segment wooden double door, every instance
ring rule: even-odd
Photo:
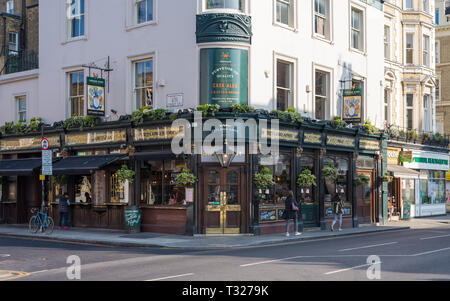
[[[363,185],[357,187],[357,207],[358,219],[359,223],[364,224],[376,223],[375,200],[375,175],[374,170],[358,170],[358,176],[361,175],[369,176],[370,180],[367,184]]]
[[[247,224],[247,215],[246,178],[244,168],[240,167],[232,167],[230,168],[205,168],[203,175],[203,189],[202,198],[203,202],[202,206],[203,212],[203,232],[206,234],[239,234],[245,232]]]

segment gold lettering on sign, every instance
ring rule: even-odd
[[[95,132],[70,134],[66,135],[66,145],[81,145],[92,144],[113,143],[126,142],[126,129],[120,130],[113,130],[97,131]]]
[[[379,142],[378,141],[368,140],[360,140],[360,147],[361,149],[372,150],[379,150],[380,148]]]
[[[267,139],[271,139],[272,135],[273,132],[275,137],[278,132],[279,140],[294,142],[298,142],[298,132],[296,131],[284,130],[280,130],[276,131],[272,129],[263,128],[262,133],[262,138]]]
[[[349,148],[354,148],[355,146],[355,139],[342,137],[336,136],[328,136],[327,143],[329,145],[339,146],[343,146]]]
[[[167,140],[172,139],[179,134],[183,132],[184,132],[184,127],[180,127],[179,130],[172,130],[171,127],[167,126],[165,127],[159,127],[145,128],[135,129],[134,134],[134,140],[137,141],[160,140]]]
[[[27,149],[40,148],[41,146],[40,144],[42,139],[39,135],[39,137],[16,138],[8,138],[0,140],[0,151],[6,151],[23,149]],[[50,148],[56,147],[60,147],[60,141],[59,136],[50,136],[45,138],[49,139]]]
[[[304,135],[304,143],[315,144],[321,144],[322,142],[322,136],[320,134],[306,133]]]

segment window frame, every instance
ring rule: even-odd
[[[414,128],[414,123],[415,119],[414,112],[414,102],[415,94],[413,93],[406,93],[405,98],[405,128],[409,130],[413,130]],[[408,105],[408,97],[410,94],[412,101],[412,106]],[[409,127],[409,117],[411,117],[411,127]]]
[[[384,26],[384,58],[387,60],[391,60],[391,26],[386,24]],[[386,37],[386,33],[388,34]]]
[[[26,94],[22,94],[18,95],[15,95],[14,97],[16,112],[16,116],[15,118],[17,123],[22,122],[27,122],[28,118],[28,98]],[[20,111],[20,100],[24,100],[25,102],[25,110]],[[21,120],[20,115],[21,113],[25,113],[25,120]]]
[[[86,75],[84,70],[82,69],[76,69],[78,70],[73,70],[69,71],[66,73],[67,79],[67,86],[68,108],[68,116],[69,118],[73,116],[75,114],[73,110],[73,100],[77,99],[82,100],[81,102],[83,106],[83,114],[77,116],[81,116],[83,117],[87,115],[86,100]],[[82,84],[83,88],[83,93],[80,95],[72,95],[72,77],[70,77],[74,74],[80,74],[78,73],[83,73],[83,80]],[[77,85],[80,85],[80,82],[77,82]]]
[[[295,58],[283,55],[278,53],[274,53],[273,66],[274,73],[273,80],[274,80],[273,84],[274,90],[274,98],[275,100],[273,105],[273,109],[276,110],[278,109],[278,61],[292,65],[291,66],[291,70],[290,75],[291,77],[290,82],[291,90],[290,88],[291,93],[291,97],[288,101],[287,107],[286,109],[290,107],[297,108],[297,103],[298,105],[297,99],[298,95],[297,90],[298,92],[297,85],[298,85],[297,80],[298,73],[297,72],[298,60]]]
[[[356,5],[356,4],[352,3],[350,6],[349,15],[349,42],[350,50],[356,52],[360,53],[365,54],[366,48],[366,12],[365,8]],[[353,12],[355,11],[359,12],[361,18],[360,19],[360,24],[361,28],[357,29],[353,27]],[[357,31],[359,35],[359,43],[360,48],[355,48],[353,44],[353,31]]]
[[[209,0],[200,0],[199,14],[200,13],[225,13],[240,14],[244,14],[248,15],[250,12],[250,7],[249,0],[241,0],[244,6],[242,10],[229,8],[214,8],[208,9],[207,6],[207,1]]]
[[[333,1],[327,0],[323,0],[327,2],[325,4],[326,6],[326,15],[322,15],[320,12],[316,12],[316,5],[315,0],[312,0],[312,33],[313,37],[323,41],[331,43],[332,42],[334,37],[333,30]],[[325,35],[319,34],[321,33],[316,32],[316,18],[317,16],[321,17],[325,17],[326,22],[325,23]]]
[[[423,66],[428,67],[432,66],[431,65],[431,56],[430,49],[431,47],[430,42],[431,40],[429,35],[423,34],[422,39],[422,62]]]
[[[84,1],[84,12],[77,15],[72,16],[70,6],[71,8],[71,3],[70,3],[72,0],[66,0],[65,5],[65,19],[66,29],[65,38],[66,42],[68,42],[80,40],[87,39],[88,26],[88,6],[89,0],[73,0],[74,1]],[[83,22],[83,27],[84,31],[82,35],[81,34],[77,36],[73,36],[72,29],[72,20],[78,17],[84,17]]]
[[[155,109],[156,107],[156,103],[155,92],[156,88],[155,69],[155,60],[154,56],[148,56],[150,57],[138,58],[131,61],[132,65],[132,106],[133,110],[137,110],[141,108],[143,106],[137,107],[137,90],[147,89],[151,87],[152,89],[152,104],[151,108]],[[137,64],[140,63],[146,62],[148,61],[152,61],[152,86],[146,86],[138,87],[136,86],[137,82],[136,73]]]
[[[332,78],[333,70],[331,69],[325,68],[321,66],[316,66],[315,64],[314,68],[314,83],[313,94],[314,118],[318,120],[330,120],[332,113],[332,102],[331,95],[334,93],[331,93],[332,89]],[[316,90],[317,92],[317,73],[325,74],[326,78],[326,95],[317,95]],[[318,97],[325,100],[325,106],[324,119],[320,119],[316,116],[317,108],[316,106]]]
[[[405,65],[414,65],[415,63],[415,33],[411,32],[405,32],[405,43],[404,47],[405,51],[404,56],[404,61]],[[412,48],[408,48],[408,35],[412,36]],[[412,51],[411,52],[411,62],[408,62],[408,50]]]
[[[298,28],[298,21],[297,4],[297,0],[277,0],[273,0],[273,25],[277,26],[296,32]],[[277,14],[277,9],[278,5],[276,5],[280,2],[284,4],[285,4],[289,1],[289,16],[292,20],[291,24],[286,24],[280,21],[278,21]]]
[[[8,53],[9,55],[14,54],[18,55],[19,49],[19,34],[16,32],[11,31],[9,32],[8,33]],[[11,36],[14,36],[15,42],[15,44],[12,44],[11,41]],[[14,45],[14,49],[11,49],[11,45]]]
[[[13,0],[8,0],[6,3],[6,12],[10,14],[14,14],[15,12],[15,4]]]

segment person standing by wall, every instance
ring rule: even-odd
[[[60,198],[59,205],[59,213],[60,217],[59,226],[59,230],[63,229],[62,228],[63,218],[64,220],[64,228],[65,230],[69,229],[68,226],[68,216],[69,208],[70,204],[69,197],[68,193],[64,193],[63,197]]]
[[[299,236],[303,233],[298,232],[298,219],[299,205],[295,199],[293,191],[289,191],[289,194],[285,201],[285,205],[284,218],[287,220],[286,225],[286,237],[290,236],[289,230],[290,228],[290,223],[291,219],[294,219],[294,226],[295,236]]]

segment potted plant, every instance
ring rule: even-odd
[[[387,182],[389,183],[393,181],[393,177],[389,175],[389,172],[386,172],[384,176],[381,177],[381,179],[383,182]]]
[[[185,167],[182,172],[176,178],[177,187],[186,188],[193,187],[193,186],[197,181],[197,177],[192,173]]]
[[[335,193],[336,189],[336,181],[338,177],[338,170],[333,164],[329,164],[329,165],[322,169],[322,178],[326,179],[325,180],[325,183],[329,194]]]
[[[297,185],[301,188],[308,188],[312,186],[317,186],[316,180],[316,176],[312,174],[312,172],[308,169],[306,169],[302,171],[297,180]]]
[[[129,183],[133,183],[134,181],[135,172],[134,171],[129,169],[128,166],[124,165],[122,165],[121,169],[120,169],[115,173],[117,176],[118,181],[122,183],[126,183],[128,181]]]
[[[363,186],[367,185],[370,181],[370,176],[361,174],[359,176],[355,178],[355,185],[358,186]]]
[[[273,179],[273,175],[269,168],[265,167],[260,171],[261,172],[255,174],[253,178],[253,181],[255,185],[258,189],[260,194],[262,194],[262,190],[267,189],[275,185],[275,183]],[[269,192],[265,191],[266,195],[267,194]]]

